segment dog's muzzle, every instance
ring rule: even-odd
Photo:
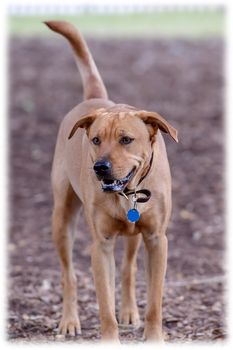
[[[124,189],[132,178],[134,174],[135,170],[135,168],[134,168],[130,171],[126,177],[119,179],[114,178],[112,174],[112,163],[106,160],[100,160],[102,161],[98,161],[95,163],[93,168],[97,177],[98,180],[101,181],[102,190],[105,192],[116,192],[123,191]]]
[[[112,176],[112,166],[111,162],[110,162],[106,160],[100,160],[95,163],[93,168],[95,172],[98,179],[99,180],[106,178],[106,179]]]

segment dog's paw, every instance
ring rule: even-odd
[[[80,322],[78,316],[63,316],[60,322],[58,329],[59,334],[73,336],[81,334],[81,329]]]
[[[135,328],[138,328],[140,325],[140,319],[137,307],[133,307],[131,308],[122,308],[122,309],[120,313],[119,321],[120,321],[119,325],[124,327],[127,326],[131,326]]]
[[[162,331],[160,327],[151,327],[145,324],[145,327],[143,336],[143,340],[147,342],[155,342],[164,343],[164,336]]]

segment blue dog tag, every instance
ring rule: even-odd
[[[138,221],[140,217],[140,213],[135,209],[130,209],[127,214],[127,217],[130,222],[134,222]]]

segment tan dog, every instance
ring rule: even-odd
[[[177,142],[177,131],[164,119],[156,113],[139,110],[131,106],[115,103],[108,100],[106,90],[90,53],[80,33],[69,23],[57,21],[45,22],[52,30],[61,34],[68,39],[75,53],[76,61],[82,76],[84,91],[84,101],[69,112],[61,123],[57,141],[52,171],[52,184],[54,196],[54,205],[52,221],[53,237],[61,261],[63,288],[63,313],[59,328],[60,333],[73,335],[82,331],[77,310],[76,279],[72,261],[72,232],[78,212],[83,204],[87,222],[91,231],[93,241],[91,253],[92,265],[100,314],[102,340],[118,340],[118,325],[115,314],[115,277],[114,246],[117,235],[123,235],[125,243],[122,278],[122,300],[119,318],[121,323],[139,325],[139,316],[135,296],[136,256],[142,235],[145,244],[148,298],[145,317],[144,336],[146,340],[162,340],[162,296],[167,257],[167,239],[165,235],[171,211],[171,179],[165,146],[160,130],[169,134]]]

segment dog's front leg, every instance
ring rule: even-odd
[[[117,321],[115,315],[115,267],[114,252],[115,238],[110,236],[106,238],[104,237],[99,238],[95,238],[92,247],[92,252],[91,256],[92,260],[92,265],[96,289],[96,292],[99,305],[101,326],[101,332],[102,340],[113,341],[118,339],[118,326]]]
[[[119,319],[122,324],[127,325],[131,324],[136,327],[140,326],[140,321],[139,314],[136,301],[135,286],[135,276],[137,268],[136,260],[137,258],[137,253],[140,245],[141,239],[141,235],[132,236],[134,237],[129,236],[124,237],[124,248],[125,246],[124,252],[122,270],[122,296],[121,304],[120,315]]]
[[[147,298],[148,296],[147,305],[145,320],[144,339],[150,341],[163,341],[162,330],[162,299],[164,279],[166,270],[167,258],[167,239],[165,234],[158,235],[154,234],[144,236],[145,248],[146,253],[145,256],[145,264],[147,275]]]

